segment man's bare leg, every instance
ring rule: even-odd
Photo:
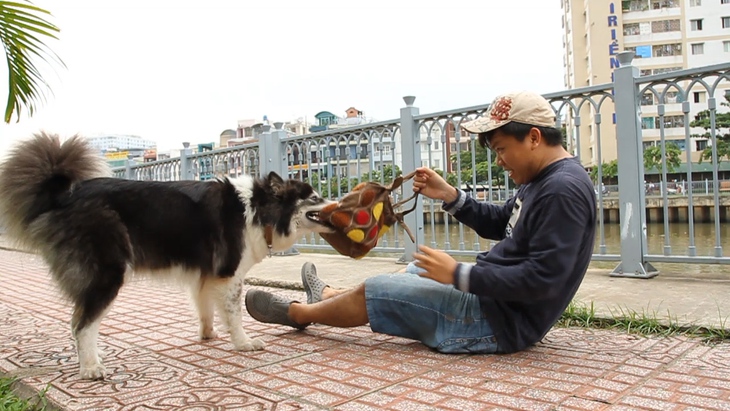
[[[352,290],[353,289],[335,289],[329,286],[326,286],[323,291],[322,294],[322,300],[326,300],[345,293]]]
[[[353,289],[337,289],[333,288],[328,285],[323,289],[322,294],[322,300],[326,300],[347,292]],[[406,268],[404,268],[400,270],[399,269],[398,273],[404,273],[406,272]]]
[[[339,327],[352,327],[364,325],[369,322],[367,312],[365,296],[365,286],[362,284],[352,289],[346,290],[334,289],[330,287],[325,288],[322,295],[323,300],[317,303],[311,304],[292,303],[289,307],[288,314],[293,321],[299,324],[304,324],[315,323]]]

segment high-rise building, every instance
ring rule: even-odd
[[[564,47],[565,86],[570,89],[613,82],[612,73],[619,66],[617,54],[622,51],[634,51],[633,64],[639,68],[642,76],[698,67],[730,61],[730,0],[560,0],[563,11]],[[601,113],[601,125],[595,124],[595,116],[589,104],[585,104],[580,114],[580,156],[584,165],[589,167],[616,159],[617,154],[613,104],[606,104]],[[694,161],[698,160],[701,151],[707,146],[707,139],[693,139],[691,146],[686,148],[682,98],[675,90],[668,90],[665,99],[665,141],[676,143],[683,150],[690,150]],[[647,93],[641,100],[641,123],[645,147],[656,144],[660,138],[657,98]],[[691,104],[690,119],[699,111],[707,109],[707,92],[699,87],[693,87],[686,97]],[[719,87],[714,96],[718,102],[724,101],[724,93],[729,88],[727,80]],[[597,135],[600,126],[602,159],[598,158]],[[576,125],[570,118],[564,118],[565,124]]]
[[[109,134],[108,134],[85,138],[91,146],[102,153],[111,149],[120,151],[134,149],[148,149],[156,147],[156,143],[153,141],[144,139],[138,136],[132,135]]]

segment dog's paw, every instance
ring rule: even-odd
[[[261,350],[266,346],[263,340],[257,339],[253,339],[247,338],[247,339],[234,343],[235,349],[241,351],[254,351]]]
[[[80,378],[87,380],[103,380],[107,375],[106,369],[103,365],[99,363],[100,364],[95,364],[91,366],[85,367],[80,369]]]
[[[211,326],[212,327],[201,327],[199,331],[199,335],[201,339],[202,340],[206,340],[213,339],[217,338],[218,335],[215,329]]]

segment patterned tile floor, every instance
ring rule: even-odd
[[[185,294],[175,288],[161,288],[143,280],[125,287],[101,328],[100,344],[110,376],[104,381],[91,382],[78,379],[76,355],[68,327],[70,306],[58,297],[43,263],[33,255],[0,250],[0,372],[21,377],[23,384],[37,391],[48,387],[47,397],[66,410],[492,410],[730,410],[730,343],[712,347],[688,338],[648,338],[603,330],[553,329],[540,345],[519,354],[497,356],[441,355],[411,341],[373,333],[366,327],[340,329],[314,325],[303,332],[257,323],[244,314],[244,325],[250,336],[264,339],[268,345],[264,351],[244,353],[232,351],[226,334],[209,342],[199,342],[193,310]],[[302,299],[302,292],[275,289],[279,293]]]

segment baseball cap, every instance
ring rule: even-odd
[[[517,92],[504,94],[496,97],[485,113],[480,117],[476,119],[462,124],[461,127],[467,131],[476,134],[491,131],[513,121],[535,126],[551,127],[555,127],[556,117],[554,110],[548,101],[543,97],[537,93],[526,91]]]

